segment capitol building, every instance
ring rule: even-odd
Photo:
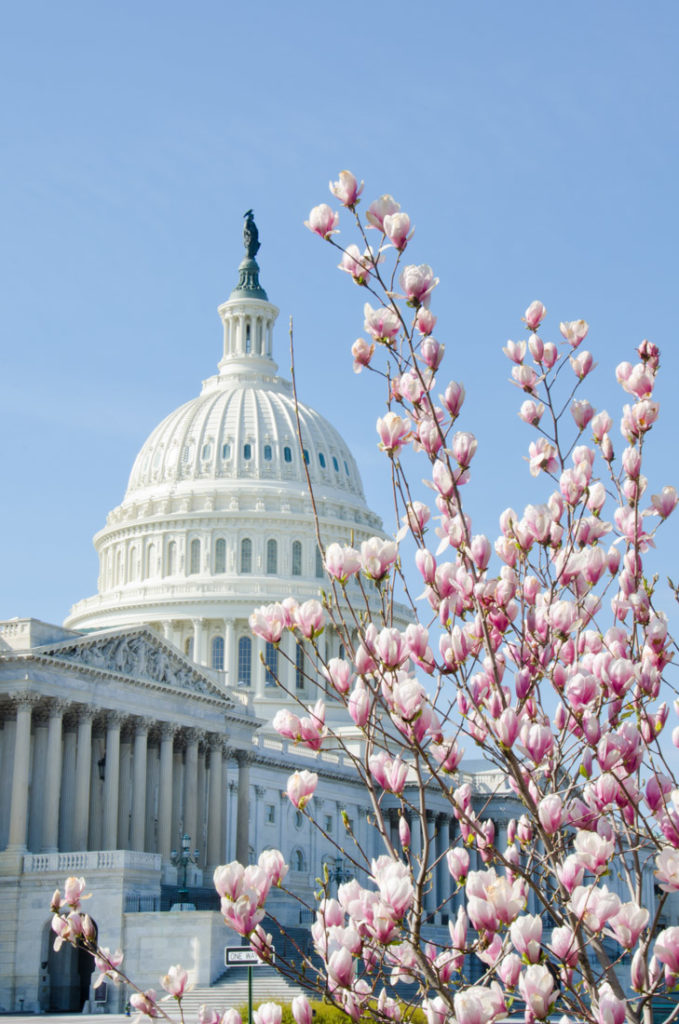
[[[290,382],[278,376],[273,331],[278,312],[259,282],[256,229],[250,217],[236,286],[219,310],[224,339],[215,375],[204,381],[200,393],[165,418],[140,447],[122,501],[93,539],[100,562],[96,594],[73,605],[62,627],[27,618],[0,622],[0,887],[4,922],[0,942],[0,1012],[94,1009],[90,960],[69,946],[54,954],[49,898],[67,875],[84,875],[93,894],[87,908],[98,927],[100,945],[124,949],[126,970],[140,985],[155,987],[170,963],[182,962],[199,985],[211,984],[224,972],[224,945],[239,942],[220,919],[216,894],[206,903],[214,866],[235,859],[248,863],[268,848],[280,848],[290,866],[288,887],[310,903],[325,862],[336,881],[347,875],[340,853],[347,825],[368,855],[378,852],[368,818],[368,794],[340,750],[310,751],[283,740],[270,727],[276,709],[316,701],[314,655],[287,633],[279,649],[251,635],[247,623],[253,607],[293,595],[299,602],[318,596],[324,575],[309,489],[311,482],[322,543],[354,544],[383,533],[382,523],[366,504],[357,463],[337,430],[310,406],[299,405],[299,426]],[[428,819],[437,863],[428,909],[432,924],[445,929],[454,906],[444,856],[456,828],[448,804],[433,801]],[[499,834],[517,810],[492,773],[470,776],[479,808],[493,792],[493,814]],[[289,773],[303,767],[318,772],[319,784],[310,808],[320,831],[283,794]],[[308,926],[296,904],[274,891],[270,909],[289,927]],[[120,1011],[124,990],[106,985],[98,994],[100,1011]],[[327,630],[321,639],[326,657],[343,656],[341,637]],[[340,705],[328,702],[328,722],[340,723]],[[190,860],[178,864],[183,839]],[[414,852],[421,839],[413,829]]]

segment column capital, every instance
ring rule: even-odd
[[[84,722],[93,719],[98,709],[97,709],[91,705],[82,704],[78,704],[73,707],[78,723]]]
[[[50,718],[57,718],[62,717],[70,707],[70,702],[63,698],[54,698],[50,700],[48,708]]]
[[[180,728],[177,723],[163,721],[159,723],[159,731],[161,739],[174,738]]]
[[[142,735],[147,735],[150,728],[154,723],[154,720],[143,716],[134,717],[133,724],[134,732],[135,736]]]
[[[42,695],[32,690],[23,690],[14,692],[10,695],[12,702],[16,708],[26,708],[31,709],[37,705],[42,699]]]
[[[205,734],[198,728],[191,727],[183,729],[183,734],[187,744],[194,744],[198,745]]]
[[[125,712],[118,710],[108,710],[105,715],[105,723],[107,728],[115,726],[121,727],[123,723],[128,716]]]
[[[206,745],[210,751],[224,751],[226,747],[226,742],[224,737],[217,733],[208,733],[206,737]]]
[[[254,763],[255,757],[254,753],[240,749],[236,749],[233,753],[237,762],[240,767]]]

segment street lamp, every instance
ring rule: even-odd
[[[339,855],[332,859],[328,858],[326,861],[326,869],[328,873],[328,877],[329,881],[334,882],[338,890],[340,884],[348,879],[349,875],[345,862]]]
[[[196,848],[192,856],[191,849],[191,838],[188,834],[184,834],[181,839],[181,851],[178,853],[175,849],[171,853],[171,861],[173,865],[182,868],[182,884],[178,891],[179,903],[188,903],[187,872],[188,864],[197,864],[199,857],[199,852]]]

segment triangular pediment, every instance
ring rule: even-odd
[[[105,630],[33,649],[32,653],[61,662],[89,668],[95,671],[107,673],[211,698],[219,698],[230,706],[232,702],[210,677],[172,645],[161,638],[147,626],[131,629]]]

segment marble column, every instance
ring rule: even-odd
[[[223,751],[223,742],[220,736],[212,735],[209,741],[209,786],[207,836],[207,865],[210,870],[221,864],[224,852],[222,819]]]
[[[245,751],[237,751],[236,756],[238,764],[237,823],[236,858],[242,865],[247,865],[249,861],[249,757]]]
[[[198,758],[199,732],[194,729],[188,729],[186,733],[186,739],[183,805],[184,809],[183,818],[183,832],[191,837],[191,846],[192,850],[198,846],[197,825],[197,806]]]
[[[114,850],[118,848],[118,829],[120,766],[120,733],[123,714],[113,711],[108,713],[106,725],[105,769],[103,803],[103,829],[102,844],[104,850]]]
[[[56,700],[50,705],[49,713],[45,783],[45,791],[46,795],[41,848],[43,852],[57,852],[59,841],[59,817],[61,792],[63,751],[62,740],[63,715],[67,705],[65,701]]]
[[[90,805],[92,738],[92,722],[94,715],[94,709],[87,706],[81,706],[78,711],[77,749],[76,762],[76,788],[74,818],[73,849],[78,850],[88,850],[88,833]]]
[[[172,848],[173,784],[173,746],[176,727],[170,723],[161,723],[160,732],[159,800],[158,824],[159,828],[159,851],[164,861],[169,861]]]
[[[131,845],[134,850],[143,851],[145,846],[147,751],[149,722],[143,718],[135,723],[133,758],[132,827],[131,834]]]
[[[224,667],[226,675],[226,684],[234,687],[237,683],[237,655],[234,630],[234,624],[233,620],[228,618],[224,620]]]
[[[207,747],[204,737],[199,744],[198,751],[196,813],[197,817],[196,836],[193,848],[199,852],[197,863],[201,869],[205,868],[207,852],[206,815],[207,753]]]
[[[205,660],[203,648],[203,641],[205,633],[204,624],[204,620],[199,618],[192,619],[193,635],[193,660],[199,664],[205,664]]]
[[[265,651],[265,641],[258,635],[255,639],[252,666],[252,677],[253,689],[257,697],[265,697],[265,668],[263,662]]]
[[[28,817],[29,781],[31,754],[31,725],[32,709],[38,698],[36,694],[25,692],[15,696],[14,701],[16,708],[16,725],[11,795],[8,849],[19,851],[26,849]]]

